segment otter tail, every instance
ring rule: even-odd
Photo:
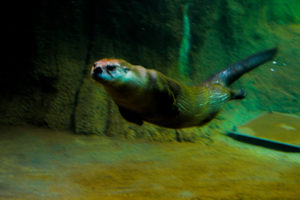
[[[271,48],[273,49],[266,50],[264,51],[251,56],[225,69],[214,75],[207,80],[207,82],[213,82],[221,84],[225,86],[229,86],[231,84],[243,75],[243,74],[248,72],[262,64],[270,60],[275,56],[277,52],[277,48]]]

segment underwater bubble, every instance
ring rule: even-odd
[[[276,70],[274,68],[270,68],[270,71],[274,72]]]
[[[271,62],[275,65],[277,64],[277,61],[275,61]]]

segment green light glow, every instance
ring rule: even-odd
[[[189,60],[189,56],[188,56],[190,48],[190,41],[191,37],[190,28],[190,24],[188,14],[189,4],[188,2],[185,6],[184,12],[183,23],[183,36],[182,41],[180,46],[179,59],[179,69],[180,73],[186,75],[188,71],[187,66],[188,68]]]

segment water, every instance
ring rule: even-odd
[[[292,154],[243,143],[225,137],[224,133],[234,128],[243,133],[298,145],[300,106],[300,69],[300,3],[296,0],[284,1],[280,0],[243,2],[239,1],[177,0],[157,0],[146,2],[135,0],[90,1],[75,0],[60,2],[51,1],[35,2],[35,6],[27,3],[9,3],[3,8],[12,14],[4,17],[3,66],[0,70],[0,161],[0,198],[7,199],[196,199],[298,199],[300,195],[299,153]],[[247,92],[246,99],[227,102],[216,118],[205,126],[174,130],[152,125],[148,123],[138,126],[123,119],[118,108],[102,86],[93,82],[90,76],[90,69],[95,61],[104,58],[121,58],[133,64],[155,69],[186,85],[197,85],[212,75],[249,56],[272,47],[278,47],[279,51],[275,58],[243,76],[230,87],[237,90],[244,88]]]

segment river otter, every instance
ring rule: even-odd
[[[127,121],[142,125],[144,121],[168,128],[181,128],[204,125],[215,117],[225,103],[232,99],[243,99],[246,95],[245,90],[233,91],[227,87],[245,73],[270,60],[275,56],[277,49],[273,48],[251,56],[237,63],[214,75],[199,85],[193,86],[187,86],[153,69],[147,69],[141,66],[133,65],[121,59],[103,59],[95,62],[91,70],[91,75],[93,79],[102,84],[107,91],[118,106],[121,114]]]

